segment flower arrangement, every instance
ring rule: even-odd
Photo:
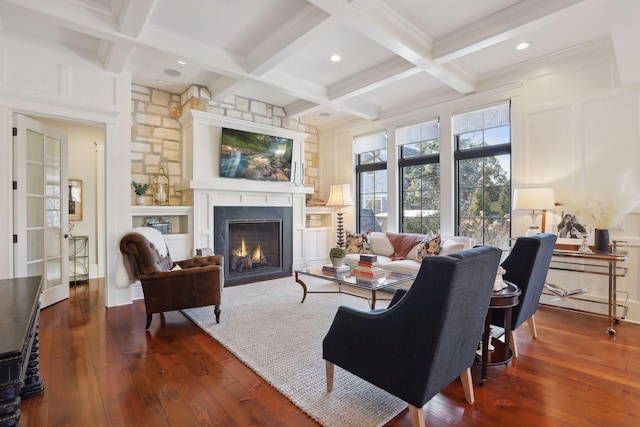
[[[598,193],[582,194],[567,191],[563,198],[567,202],[563,203],[578,216],[580,220],[593,229],[609,229],[618,226],[623,220],[640,202],[640,193],[634,173],[628,172],[623,175],[620,185],[612,186],[612,192],[605,194]]]
[[[147,190],[150,188],[150,184],[148,183],[143,184],[132,181],[132,187],[134,191],[137,196],[141,196],[145,195]]]

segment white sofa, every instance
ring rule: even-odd
[[[377,256],[377,261],[385,270],[410,274],[417,274],[421,264],[417,259],[418,243],[411,249],[403,259],[392,259],[395,252],[393,246],[385,233],[381,232],[371,232],[369,235],[369,250],[372,254]],[[441,236],[441,249],[439,255],[446,255],[455,252],[472,248],[475,244],[474,239],[458,236]],[[360,258],[360,254],[351,253],[347,255],[345,263],[352,267],[356,266]]]

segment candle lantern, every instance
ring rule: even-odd
[[[153,179],[153,190],[154,192],[153,197],[155,205],[169,205],[169,177],[165,172],[164,167],[161,166]]]

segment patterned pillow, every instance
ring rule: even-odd
[[[421,262],[424,257],[427,256],[438,255],[441,250],[441,238],[440,234],[436,235],[436,236],[429,238],[423,240],[418,246],[416,258],[416,261]]]
[[[353,254],[367,254],[371,253],[370,249],[370,245],[369,232],[365,232],[360,234],[346,231],[346,252]]]

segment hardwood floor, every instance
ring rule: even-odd
[[[21,402],[21,426],[314,426],[318,425],[179,312],[166,313],[162,322],[155,316],[149,332],[144,332],[145,318],[143,303],[105,309],[102,281],[93,280],[88,284],[72,288],[70,299],[42,310],[40,318],[40,371],[45,387],[44,395]],[[425,406],[426,424],[433,426],[636,426],[640,417],[640,325],[621,323],[617,328],[618,334],[612,339],[605,334],[606,319],[540,306],[537,317],[539,339],[532,339],[525,324],[516,333],[520,357],[506,366],[489,367],[487,383],[478,387],[479,367],[473,367],[476,401],[474,406],[466,405],[460,381],[455,381]],[[409,415],[407,409],[386,425],[396,427],[411,426]]]

